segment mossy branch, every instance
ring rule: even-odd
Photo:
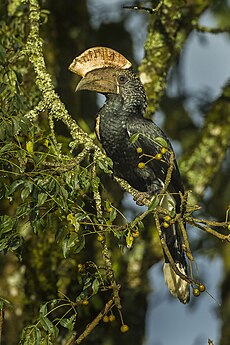
[[[93,141],[78,125],[69,114],[64,105],[55,91],[51,76],[50,75],[47,70],[43,54],[42,46],[43,46],[42,40],[39,34],[40,22],[40,8],[37,0],[29,0],[29,12],[30,30],[24,50],[24,52],[29,58],[29,60],[33,66],[36,77],[36,83],[42,95],[42,99],[36,107],[26,114],[26,117],[32,121],[35,120],[41,111],[48,110],[49,116],[64,123],[68,128],[72,137],[76,142],[78,144],[83,144],[88,147],[95,150],[103,157],[103,155],[99,148],[95,145]]]
[[[145,56],[139,69],[140,71],[140,76],[146,90],[148,101],[148,109],[151,114],[158,108],[160,100],[166,88],[168,72],[178,57],[186,41],[188,36],[193,29],[193,20],[200,16],[207,7],[209,1],[202,1],[198,0],[186,5],[184,0],[177,0],[175,1],[159,1],[160,6],[148,12],[151,13],[149,28],[147,38],[145,44]]]

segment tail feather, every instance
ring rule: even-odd
[[[173,260],[175,264],[178,269],[182,274],[187,275],[187,265],[184,251],[182,245],[182,238],[181,231],[178,224],[176,223],[167,228],[161,227],[162,235],[166,243]],[[163,269],[164,274],[165,282],[171,294],[179,299],[184,304],[188,303],[190,298],[190,284],[179,276],[173,269],[165,252],[165,263]],[[177,209],[178,205],[176,203],[174,198],[168,192],[164,197],[162,201],[163,206],[167,208],[169,211]]]
[[[170,263],[164,263],[164,265],[163,269],[165,282],[171,294],[176,297],[183,303],[185,304],[189,302],[190,296],[190,286],[188,282],[187,282],[177,275],[171,266]],[[178,263],[176,263],[177,268],[179,269],[182,274],[186,275],[186,272],[184,268]]]

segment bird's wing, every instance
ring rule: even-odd
[[[154,175],[164,183],[170,164],[170,155],[173,151],[172,147],[168,139],[158,126],[151,121],[146,119],[129,119],[127,126],[127,130],[129,134],[131,142],[138,148],[142,155],[141,160],[154,171]],[[171,225],[166,229],[161,226],[162,234],[176,266],[182,274],[187,275],[187,266],[182,244],[181,234],[177,223]],[[174,210],[179,211],[181,201],[179,193],[184,191],[176,160],[174,159],[173,164],[173,168],[170,183],[166,193],[161,200],[161,206],[171,211]],[[178,276],[173,269],[166,254],[165,253],[164,275],[166,284],[173,295],[178,297],[182,303],[188,303],[190,294],[189,284]],[[153,158],[158,154],[162,154],[162,159]],[[166,149],[166,151],[162,151],[162,147]]]
[[[138,147],[142,149],[142,151],[140,154],[141,160],[148,165],[154,171],[156,176],[164,183],[166,178],[167,173],[170,165],[170,156],[173,151],[172,147],[168,139],[161,129],[153,122],[147,119],[141,118],[136,119],[130,118],[127,124],[127,130],[130,137],[131,142],[138,148]],[[176,193],[183,192],[184,190],[176,160],[174,159],[173,165],[173,169],[169,186],[169,192]],[[162,152],[162,148],[166,148],[166,153],[164,149]]]

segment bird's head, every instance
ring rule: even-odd
[[[133,72],[131,63],[124,56],[110,48],[102,47],[95,47],[87,50],[73,60],[69,68],[73,72],[81,76],[82,78],[76,87],[76,91],[85,90],[95,91],[106,95],[115,94],[132,101],[138,102],[138,98],[143,103],[145,103],[145,93],[144,88],[138,76]]]

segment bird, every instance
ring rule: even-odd
[[[162,207],[166,208],[171,213],[179,214],[181,206],[181,196],[185,193],[180,173],[171,143],[165,133],[151,120],[144,117],[147,105],[147,100],[145,90],[139,76],[134,70],[131,62],[120,53],[108,47],[99,47],[88,48],[73,60],[69,67],[70,71],[82,77],[77,86],[75,91],[88,90],[103,94],[106,98],[105,102],[97,114],[96,127],[96,133],[107,155],[113,162],[113,171],[114,175],[127,181],[131,187],[151,198],[158,196]],[[165,282],[171,294],[176,297],[184,304],[188,303],[190,298],[190,287],[189,280],[182,277],[187,275],[187,266],[180,227],[176,222],[169,224],[162,217],[160,225],[162,234],[174,263],[182,275],[178,275],[164,251],[165,262],[163,268]],[[164,195],[159,196],[165,186],[167,173],[169,169],[171,153],[173,156],[173,163],[170,180]]]

